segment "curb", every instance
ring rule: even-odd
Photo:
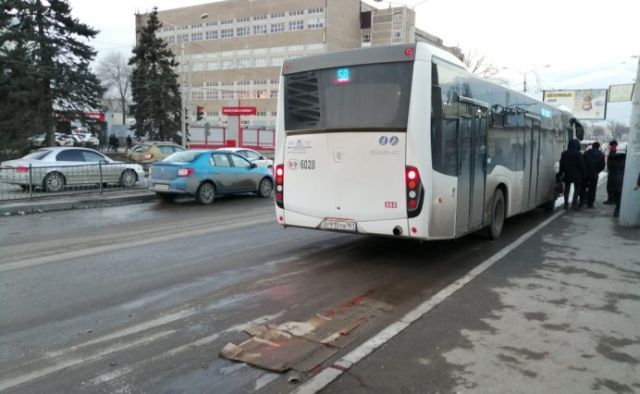
[[[118,196],[82,196],[75,199],[69,199],[62,201],[32,201],[11,203],[6,206],[0,205],[0,216],[8,216],[17,214],[22,215],[27,214],[66,210],[106,207],[142,203],[158,199],[154,193],[139,193],[134,195]]]

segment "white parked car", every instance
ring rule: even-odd
[[[27,190],[30,184],[36,188],[41,187],[44,191],[57,192],[61,191],[67,186],[73,185],[110,184],[115,184],[121,187],[130,188],[146,176],[141,165],[116,161],[93,149],[76,147],[51,147],[37,150],[19,159],[4,162],[0,164],[0,181],[10,184],[19,185],[22,189]]]
[[[229,151],[237,154],[245,158],[251,162],[256,164],[256,165],[269,168],[273,168],[273,160],[265,157],[261,154],[253,149],[243,148],[234,148],[228,147],[230,148],[221,148],[217,150]]]

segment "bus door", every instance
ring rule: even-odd
[[[525,210],[536,208],[536,201],[538,178],[539,156],[540,134],[540,119],[526,114],[525,123],[524,166],[523,205]]]
[[[458,177],[457,207],[456,216],[456,235],[460,235],[482,227],[483,211],[485,190],[486,164],[487,113],[488,105],[472,99],[460,96],[460,116],[458,124],[458,150],[459,154]]]

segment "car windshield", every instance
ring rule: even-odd
[[[139,145],[134,147],[131,149],[135,152],[146,152],[150,150],[151,146],[149,145]]]
[[[51,152],[50,150],[39,150],[30,153],[23,157],[22,159],[29,160],[41,160]]]
[[[190,163],[194,161],[197,157],[203,153],[202,151],[180,151],[182,152],[177,152],[170,155],[161,161],[166,162],[171,162]]]

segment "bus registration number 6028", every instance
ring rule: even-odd
[[[344,231],[355,232],[356,230],[356,221],[352,219],[332,218],[325,218],[321,226],[323,229],[330,230]]]

